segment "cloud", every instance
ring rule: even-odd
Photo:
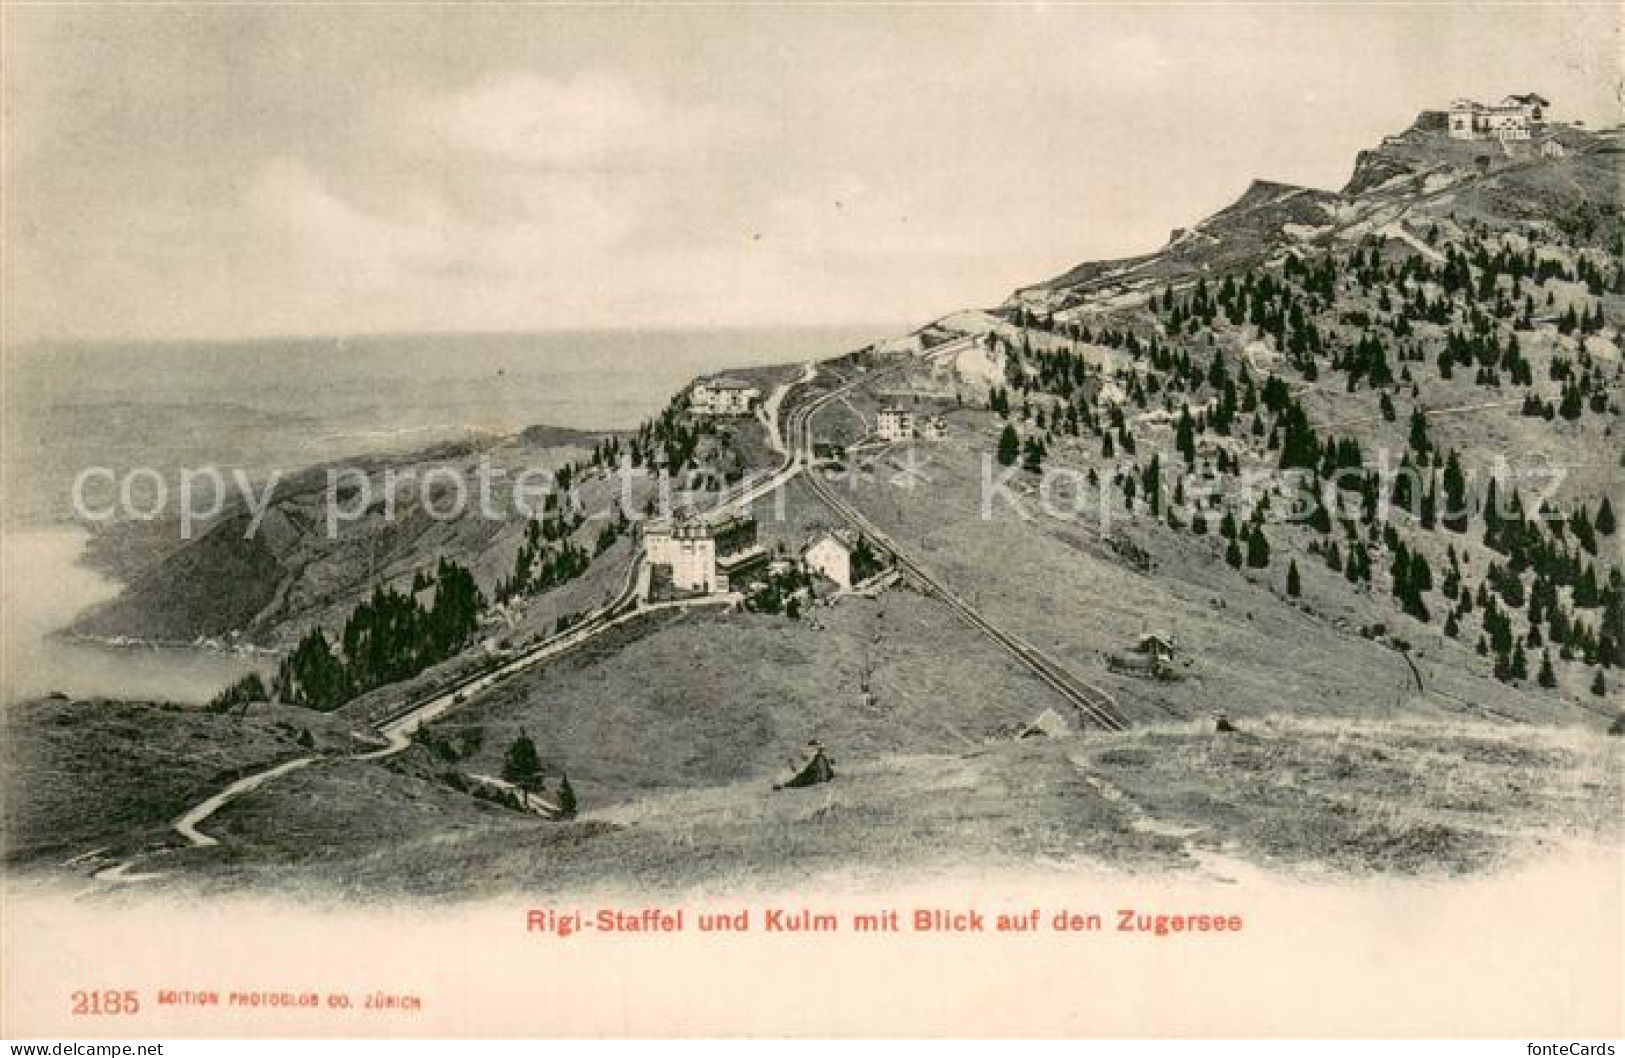
[[[411,103],[406,122],[408,143],[416,150],[434,153],[449,151],[527,167],[559,169],[594,169],[664,165],[699,156],[720,125],[719,116],[703,106],[681,104],[645,90],[625,78],[605,71],[564,78],[550,78],[524,72],[512,72],[487,78],[461,91]]]
[[[1356,150],[1458,92],[1538,88],[1576,118],[1617,120],[1615,66],[1619,22],[1612,10],[1509,9],[1473,20],[1407,6],[1370,11],[1180,7],[1151,11],[1060,5],[1038,10],[685,12],[684,16],[498,6],[453,15],[429,8],[377,20],[327,5],[297,5],[260,11],[83,13],[4,39],[8,137],[3,290],[11,334],[196,335],[909,319],[999,299],[1011,288],[1092,257],[1141,251],[1239,191],[1255,174],[1335,187]]]
[[[390,132],[368,144],[360,177],[346,169],[346,156],[319,160],[283,154],[261,164],[246,188],[243,245],[274,274],[270,287],[288,293],[276,314],[313,321],[298,329],[353,327],[362,318],[372,327],[440,329],[613,324],[643,315],[694,312],[683,292],[712,291],[711,280],[674,261],[694,251],[691,239],[722,238],[714,173],[705,165],[707,149],[727,124],[715,108],[682,105],[608,73],[551,79],[511,72],[395,109]]]
[[[450,247],[443,209],[430,199],[420,199],[401,215],[392,217],[373,212],[340,197],[315,172],[298,160],[280,157],[264,165],[248,189],[247,199],[258,234],[281,252],[292,254],[299,270],[319,281],[337,281],[350,288],[381,287],[398,278],[401,272],[442,258]]]
[[[352,329],[357,318],[388,329],[482,329],[532,326],[541,321],[613,323],[631,305],[637,258],[625,249],[641,213],[655,205],[648,187],[573,172],[545,173],[497,191],[511,206],[479,218],[448,207],[445,197],[427,185],[407,192],[345,196],[329,180],[301,160],[281,157],[263,166],[248,189],[243,240],[261,266],[256,276],[282,297],[266,307],[267,314],[307,322],[292,329]]]

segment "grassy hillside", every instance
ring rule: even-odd
[[[552,470],[587,454],[576,432],[532,431],[527,435],[483,445],[454,445],[395,459],[369,457],[344,465],[337,480],[336,534],[328,535],[328,469],[314,468],[282,479],[261,522],[249,533],[249,514],[239,507],[210,522],[193,541],[154,543],[151,530],[113,529],[93,547],[93,560],[130,578],[120,596],[86,614],[71,631],[83,634],[188,643],[200,637],[234,638],[269,646],[286,646],[312,625],[339,626],[357,602],[380,584],[407,590],[416,574],[431,569],[442,555],[465,563],[487,586],[511,571],[527,522],[513,509],[512,476],[525,469]],[[432,471],[461,475],[470,500],[455,516],[451,487],[443,475],[425,492],[418,483]],[[479,508],[477,469],[484,460],[492,469],[492,507],[507,517],[485,518]],[[179,539],[178,525],[163,525],[161,529]],[[391,492],[388,474],[398,482]]]
[[[51,700],[9,706],[4,715],[4,860],[9,865],[47,866],[103,847],[112,852],[133,850],[150,841],[170,841],[169,824],[183,811],[237,777],[294,757],[352,749],[348,725],[329,717],[294,708],[255,706],[246,717],[212,714],[196,708],[157,703]],[[308,747],[298,740],[306,730],[312,735]]]
[[[1225,880],[1257,867],[1328,877],[1374,874],[1452,874],[1520,861],[1557,846],[1620,841],[1622,744],[1568,732],[1428,722],[1310,721],[1276,719],[1221,737],[1196,724],[1149,725],[1124,735],[986,742],[950,752],[914,752],[841,764],[835,783],[776,794],[756,778],[648,793],[589,809],[579,822],[554,825],[491,809],[411,773],[358,766],[307,769],[228,808],[219,821],[231,844],[185,855],[195,869],[157,883],[191,890],[254,886],[310,894],[470,899],[517,891],[661,893],[755,885],[783,887],[876,875],[925,876],[980,867],[1196,872]]]
[[[326,761],[235,800],[217,818],[228,845],[180,854],[178,885],[269,884],[369,892],[472,895],[536,886],[711,885],[820,872],[1079,863],[1225,873],[1235,863],[1356,873],[1481,870],[1556,841],[1619,841],[1621,740],[1603,736],[1625,701],[1625,564],[1622,559],[1625,283],[1617,135],[1560,129],[1561,156],[1449,141],[1429,118],[1364,154],[1339,193],[1256,181],[1239,200],[1140,258],[1087,264],[1019,292],[993,312],[960,312],[917,334],[831,361],[786,407],[870,378],[817,416],[817,440],[848,448],[848,465],[813,468],[972,607],[1115,698],[1133,729],[1113,736],[1093,731],[1008,654],[909,585],[788,616],[661,610],[504,682],[431,724],[411,750],[385,762]],[[434,520],[418,505],[393,518],[371,509],[330,540],[318,532],[320,496],[307,486],[279,500],[261,541],[239,546],[223,524],[92,621],[223,631],[279,641],[316,623],[332,629],[375,582],[406,587],[428,560],[453,555],[491,589],[518,574],[528,537],[524,521]],[[707,472],[714,487],[777,461],[758,422],[695,420],[680,395],[640,429],[572,453],[586,508],[562,533],[597,561],[563,587],[521,592],[481,630],[512,645],[531,641],[616,590],[632,549],[625,535],[600,536],[619,497],[611,466]],[[500,774],[507,749],[521,733],[534,739],[551,786],[568,773],[585,814],[554,824],[471,797],[469,777]],[[834,518],[804,480],[757,504],[763,543],[786,555]],[[360,721],[484,662],[479,648],[354,702],[332,724]],[[883,446],[871,438],[879,408],[898,403],[947,418],[947,438]],[[838,780],[806,792],[771,791],[811,738],[834,755]],[[56,740],[45,755],[81,785],[125,762]],[[1164,671],[1136,669],[1133,646],[1152,631],[1175,645]],[[90,742],[132,741],[143,769],[163,737],[130,723]],[[918,353],[958,332],[982,338],[951,365],[923,361]],[[1071,730],[1020,741],[1012,733],[1052,708]],[[91,838],[95,803],[66,798],[70,835]],[[155,784],[168,805],[198,776],[176,764]],[[273,750],[251,716],[240,732],[255,759]],[[198,741],[236,737],[237,728],[191,719]],[[511,465],[542,456],[519,440],[493,450]],[[228,768],[225,749],[204,743],[194,757]],[[779,367],[756,376],[766,386],[797,373]],[[1212,733],[1217,709],[1242,731]],[[462,469],[481,451],[439,454]]]

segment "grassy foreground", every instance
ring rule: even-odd
[[[1578,729],[1422,720],[1375,722],[1257,718],[1236,734],[1216,735],[1197,722],[1141,727],[1128,734],[988,739],[952,752],[875,754],[841,761],[837,781],[807,790],[774,792],[764,778],[643,792],[590,808],[574,823],[549,823],[470,798],[439,780],[423,754],[383,765],[337,761],[297,772],[228,806],[213,825],[223,845],[168,854],[155,887],[184,891],[259,891],[338,899],[475,899],[528,891],[716,892],[844,879],[922,877],[980,868],[1170,872],[1229,879],[1250,866],[1310,876],[1449,875],[1494,871],[1573,845],[1619,845],[1625,812],[1621,786],[1625,741]]]

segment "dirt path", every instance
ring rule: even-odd
[[[800,378],[782,383],[777,386],[762,408],[758,417],[768,431],[769,444],[775,452],[782,456],[788,455],[781,428],[780,410],[783,401],[794,386],[810,383],[816,378],[818,371],[816,363],[808,362],[803,367],[803,372]]]
[[[466,703],[473,696],[522,669],[573,651],[601,634],[649,613],[736,604],[739,598],[734,594],[649,604],[640,602],[625,612],[563,634],[527,654],[472,681],[458,685],[381,724],[377,729],[384,741],[378,748],[341,756],[308,756],[286,761],[234,781],[184,813],[171,826],[193,849],[220,845],[220,840],[201,829],[202,825],[229,803],[294,771],[319,763],[368,762],[398,754],[411,746],[411,736],[425,724]],[[129,883],[162,878],[163,872],[134,873],[136,866],[145,860],[174,850],[158,848],[139,853],[94,871],[92,878],[105,883]],[[68,862],[82,862],[106,850],[98,850]]]
[[[1090,771],[1088,760],[1074,754],[1069,759],[1085,783],[1104,799],[1129,817],[1129,826],[1134,831],[1173,839],[1179,841],[1181,851],[1196,864],[1198,872],[1212,880],[1226,884],[1235,884],[1262,876],[1262,872],[1245,861],[1193,841],[1205,828],[1162,819],[1153,815],[1121,789]]]
[[[219,843],[217,839],[197,829],[199,825],[230,801],[292,771],[308,766],[321,758],[313,756],[294,759],[236,781],[196,806],[175,821],[172,827],[196,847],[214,846]]]

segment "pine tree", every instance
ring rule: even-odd
[[[1557,682],[1552,666],[1549,651],[1543,651],[1541,665],[1537,679],[1540,686],[1546,688],[1555,687]]]
[[[527,734],[522,730],[517,738],[509,746],[504,759],[501,777],[529,792],[539,785],[543,776],[541,763],[536,746]]]
[[[1599,697],[1605,697],[1607,692],[1607,688],[1603,670],[1602,668],[1598,668],[1590,688],[1592,694]]]
[[[1409,446],[1421,456],[1426,456],[1431,446],[1428,437],[1426,423],[1426,416],[1420,408],[1415,408],[1410,419]]]
[[[1225,554],[1225,561],[1233,568],[1240,569],[1242,564],[1242,554],[1236,540],[1232,539],[1229,544]]]
[[[1301,595],[1301,585],[1299,571],[1294,558],[1290,561],[1286,585],[1286,590],[1289,597],[1296,598]]]
[[[1002,432],[999,439],[997,453],[998,462],[1003,466],[1012,466],[1020,455],[1021,447],[1020,439],[1013,425],[1007,423]]]
[[[1248,537],[1247,564],[1250,568],[1264,568],[1268,566],[1270,558],[1270,551],[1268,542],[1262,529],[1255,527]]]
[[[578,804],[576,795],[572,785],[567,775],[562,776],[557,798],[562,817],[567,819],[576,817],[578,810]]]
[[[1176,447],[1183,457],[1188,465],[1195,465],[1195,450],[1194,431],[1188,404],[1183,410],[1176,431]]]
[[[1606,536],[1612,536],[1616,529],[1615,515],[1608,496],[1604,496],[1600,504],[1593,524],[1597,533]]]
[[[1037,436],[1028,437],[1024,447],[1023,460],[1023,469],[1032,473],[1039,473],[1042,469],[1042,461],[1045,455],[1044,446]]]

